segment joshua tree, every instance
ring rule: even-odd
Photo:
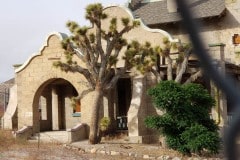
[[[184,73],[186,73],[189,58],[192,52],[192,47],[188,44],[183,44],[179,42],[178,43],[174,42],[170,42],[168,38],[163,38],[163,46],[158,46],[152,47],[148,41],[143,45],[136,41],[132,41],[129,45],[124,57],[130,67],[134,67],[143,74],[147,72],[152,72],[156,77],[158,81],[163,81],[166,74],[168,80],[174,80],[175,82],[182,83],[182,78]],[[202,75],[201,69],[196,71],[196,72],[191,74],[191,76],[184,82],[187,83],[192,82]],[[161,58],[162,62],[159,62]],[[164,70],[164,66],[167,68]]]
[[[56,67],[60,67],[64,71],[76,72],[82,74],[86,79],[90,85],[92,90],[95,92],[94,103],[92,107],[92,115],[90,127],[90,133],[89,140],[91,144],[95,144],[99,142],[99,128],[98,124],[99,118],[100,103],[105,91],[115,85],[119,77],[125,73],[127,68],[127,63],[124,67],[116,69],[116,64],[119,58],[119,54],[123,47],[127,45],[127,41],[123,37],[124,34],[128,32],[134,28],[139,26],[139,21],[131,21],[127,18],[122,18],[121,21],[123,26],[121,30],[117,30],[118,22],[117,18],[110,19],[110,24],[108,30],[106,31],[102,29],[102,20],[106,19],[108,15],[103,12],[103,8],[101,4],[97,3],[98,4],[92,4],[87,6],[86,11],[86,19],[92,22],[93,28],[81,27],[75,22],[71,21],[67,22],[67,26],[71,32],[71,36],[63,41],[62,45],[65,50],[66,58],[67,62],[58,62],[54,64]],[[73,61],[73,55],[77,55],[81,59],[84,65],[76,63],[78,62]]]
[[[118,27],[118,18],[111,18],[108,29],[105,31],[102,26],[102,21],[108,17],[106,13],[105,14],[101,4],[98,3],[87,6],[86,11],[86,19],[90,21],[93,26],[92,28],[81,26],[77,23],[73,21],[66,22],[71,34],[69,37],[63,40],[62,45],[65,50],[66,62],[57,61],[54,65],[64,71],[69,72],[75,72],[83,75],[90,85],[91,90],[95,91],[94,104],[92,107],[92,115],[90,127],[90,133],[89,140],[91,144],[95,144],[99,142],[99,112],[104,93],[106,91],[114,86],[119,78],[126,73],[126,71],[132,68],[137,68],[141,73],[150,72],[154,73],[160,82],[163,78],[164,73],[161,70],[161,66],[159,62],[160,56],[167,60],[167,76],[169,80],[173,79],[173,65],[177,65],[176,70],[176,76],[175,81],[180,82],[183,74],[186,70],[188,59],[191,52],[191,47],[179,44],[171,43],[166,39],[164,37],[164,48],[159,47],[151,47],[151,44],[147,42],[144,45],[134,41],[128,44],[127,40],[123,38],[124,34],[137,27],[140,25],[140,21],[131,21],[127,18],[121,18],[122,27]],[[121,58],[118,54],[122,51],[123,47],[126,47],[125,57],[124,55],[125,65],[120,68],[116,68],[117,61]],[[170,48],[176,48],[179,56],[174,64],[170,53]],[[73,55],[75,55],[83,62],[79,64],[73,60]],[[197,72],[198,76],[201,72]]]

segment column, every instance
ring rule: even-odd
[[[53,86],[52,89],[51,94],[52,92],[52,130],[59,130],[59,124],[58,109],[58,99],[57,90],[55,86]]]
[[[223,92],[223,91],[218,88],[212,81],[211,83],[211,91],[212,97],[213,95],[216,102],[216,103],[215,107],[212,110],[212,114],[213,118],[216,122],[220,128],[220,133],[223,134],[225,126],[227,125],[227,100],[226,96]],[[214,65],[219,72],[225,74],[226,70],[225,69],[225,55],[224,50],[225,44],[219,43],[217,44],[210,44],[209,47],[209,52],[211,56],[214,60]]]

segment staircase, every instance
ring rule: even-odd
[[[32,141],[38,141],[39,138],[40,140],[40,142],[51,143],[68,143],[68,132],[66,131],[49,131],[45,132],[40,132],[40,136],[39,133],[37,133],[29,140]]]

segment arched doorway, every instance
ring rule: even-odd
[[[58,79],[53,79],[49,80],[41,85],[36,94],[34,99],[33,112],[34,125],[40,131],[64,130],[70,126],[71,120],[71,114],[77,109],[72,106],[71,99],[74,97],[78,96],[78,94],[76,90],[72,84],[66,80],[61,78],[56,78]]]

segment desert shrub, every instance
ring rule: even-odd
[[[109,117],[103,117],[100,121],[100,128],[102,131],[106,131],[109,127],[111,122]]]
[[[165,136],[167,145],[171,148],[185,154],[197,153],[199,154],[205,151],[212,153],[217,153],[219,149],[220,144],[220,140],[218,132],[218,127],[212,119],[210,119],[209,113],[212,106],[214,106],[214,100],[207,91],[201,85],[197,84],[189,83],[191,84],[182,85],[173,81],[162,81],[155,87],[150,89],[148,93],[152,98],[154,105],[158,108],[162,110],[164,114],[160,116],[149,116],[145,119],[145,123],[148,128],[157,129],[159,133]]]

